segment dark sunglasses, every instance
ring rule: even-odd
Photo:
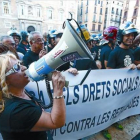
[[[20,71],[20,62],[16,63],[18,64],[13,65],[13,67],[7,72],[6,72],[5,76],[7,76]]]

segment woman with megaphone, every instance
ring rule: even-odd
[[[65,79],[61,74],[61,73],[56,71],[52,73],[53,92],[54,90],[53,99],[53,105],[51,113],[45,112],[44,110],[36,98],[25,91],[25,87],[29,82],[29,80],[25,73],[26,67],[22,65],[20,65],[19,60],[13,55],[14,54],[9,52],[0,55],[0,65],[1,69],[0,70],[0,131],[4,140],[32,140],[30,139],[37,140],[46,140],[47,136],[46,131],[50,129],[55,129],[61,127],[65,124],[65,106],[63,92],[63,88],[65,84]]]

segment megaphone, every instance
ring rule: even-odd
[[[41,58],[37,61],[32,63],[26,71],[25,73],[34,81],[38,81],[43,80],[45,75],[50,73],[51,72],[52,72],[57,68],[67,62],[79,59],[89,58],[93,60],[95,60],[94,59],[91,53],[86,44],[83,40],[77,33],[71,24],[67,19],[65,22],[66,25],[65,28],[63,35],[60,40],[58,44],[54,47],[52,51],[51,51],[47,54]]]

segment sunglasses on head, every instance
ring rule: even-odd
[[[20,71],[20,62],[19,62],[15,64],[14,64],[12,68],[7,72],[6,72],[5,76],[7,76]]]

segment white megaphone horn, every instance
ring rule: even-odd
[[[43,80],[45,75],[50,73],[51,72],[55,71],[55,69],[67,62],[72,61],[78,59],[89,58],[93,60],[95,60],[94,59],[90,51],[87,46],[83,40],[78,34],[68,20],[65,21],[66,26],[63,35],[60,40],[58,44],[54,47],[52,51],[51,51],[47,54],[41,58],[37,61],[32,63],[26,71],[26,74],[34,81],[38,81]]]

